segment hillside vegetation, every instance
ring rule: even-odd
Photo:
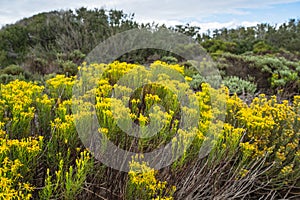
[[[90,51],[102,41],[117,33],[134,28],[145,28],[154,32],[166,27],[155,24],[140,24],[134,20],[134,15],[127,15],[121,11],[97,9],[91,10],[81,8],[75,11],[55,11],[36,15],[5,26],[0,31],[0,199],[140,199],[168,200],[173,199],[300,199],[300,193],[300,54],[300,20],[292,20],[277,27],[266,24],[259,24],[254,27],[215,30],[211,33],[199,34],[199,27],[181,25],[167,28],[172,31],[187,34],[205,48],[215,62],[222,78],[220,88],[213,87],[207,77],[197,73],[190,62],[170,52],[154,49],[129,52],[111,63],[93,63],[88,65],[84,60]],[[108,148],[108,140],[119,148],[140,154],[130,159],[128,172],[116,170],[96,159],[109,154],[112,159],[122,159]],[[162,169],[155,169],[159,161],[147,162],[144,155],[168,144],[172,145],[168,155],[176,160]],[[94,115],[99,125],[96,137],[102,136],[108,139],[102,141],[95,155],[94,136],[83,138],[80,132],[89,132],[89,121]],[[124,127],[138,126],[143,138],[128,134]],[[133,90],[131,85],[139,85],[140,79],[148,83]],[[183,79],[175,80],[170,74],[176,74]],[[185,46],[185,51],[192,51],[193,47]],[[187,97],[190,104],[182,103]],[[158,132],[152,134],[149,127]],[[94,72],[103,72],[101,76]],[[86,87],[94,84],[95,88]]]

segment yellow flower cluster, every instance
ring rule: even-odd
[[[55,98],[56,99],[60,98],[61,99],[68,99],[72,96],[72,92],[73,86],[75,82],[75,77],[67,77],[64,75],[56,75],[55,77],[50,79],[46,81],[46,85],[49,90],[50,90],[51,97]]]
[[[162,67],[168,68],[174,70],[175,70],[181,74],[183,75],[184,73],[184,66],[182,66],[178,64],[168,64],[162,61],[157,61],[153,62],[150,66],[151,68]]]
[[[268,152],[269,153],[274,152],[279,160],[284,161],[285,159],[285,155],[294,150],[299,146],[299,136],[298,131],[295,126],[299,123],[297,117],[300,114],[293,111],[299,108],[289,105],[288,101],[283,101],[283,103],[277,103],[276,97],[272,97],[269,101],[264,95],[260,95],[259,97],[255,98],[249,107],[245,107],[240,109],[236,116],[236,118],[242,127],[243,125],[247,131],[247,139],[252,142],[243,143],[241,145],[248,155],[251,151],[253,156],[261,156]],[[288,152],[285,148],[289,148]]]
[[[70,99],[72,92],[72,88],[75,82],[75,77],[66,77],[59,75],[47,81],[46,85],[47,89],[45,90],[44,86],[40,86],[36,83],[20,81],[19,80],[13,81],[8,84],[0,86],[0,184],[0,199],[31,199],[35,192],[33,184],[36,174],[33,173],[37,171],[36,167],[40,167],[44,161],[39,160],[44,156],[53,162],[62,158],[68,160],[71,154],[71,150],[65,151],[61,148],[69,145],[74,146],[73,151],[79,154],[81,149],[75,148],[78,143],[77,135],[74,124],[74,117],[71,113],[71,108],[72,102]],[[79,181],[82,184],[83,173],[88,173],[81,171],[87,169],[86,165],[81,159],[76,161],[74,161],[80,173],[77,178],[71,177],[77,181],[70,191],[72,192],[75,187],[80,187]],[[44,144],[46,141],[47,151],[41,154]],[[42,135],[50,133],[52,130],[50,142],[47,134],[44,139]],[[86,152],[83,156],[88,158],[82,160],[90,160],[90,159]],[[59,149],[62,150],[63,156],[61,153]]]
[[[39,99],[44,88],[43,86],[39,86],[35,83],[16,80],[5,85],[0,86],[0,132],[0,192],[0,199],[31,199],[34,188],[30,183],[23,179],[28,180],[28,173],[33,167],[38,155],[41,151],[43,144],[43,136],[32,137],[28,137],[31,127],[32,120],[34,119],[34,115],[36,111],[35,104],[38,98]]]
[[[156,175],[156,171],[148,166],[145,162],[134,161],[134,159],[130,163],[129,179],[130,181],[128,186],[132,193],[131,199],[132,198],[136,198],[141,199],[139,198],[148,199],[165,199],[165,200],[169,199],[173,199],[172,196],[175,191],[176,191],[176,187],[174,186],[167,188],[167,182],[162,182],[157,180],[155,176]],[[139,157],[134,158],[136,159]],[[162,195],[165,194],[167,195]]]
[[[13,138],[21,137],[25,136],[29,134],[30,123],[33,119],[35,110],[34,103],[37,97],[39,97],[44,88],[43,86],[38,86],[37,84],[23,81],[16,80],[6,85],[1,85],[0,90],[0,100],[1,98],[0,104],[2,104],[4,110],[0,111],[0,115],[2,113],[1,119],[7,124],[9,124],[8,131],[10,135],[14,134]]]
[[[31,138],[24,138],[20,140],[15,139],[13,140],[6,138],[0,138],[0,193],[0,199],[31,199],[31,193],[34,189],[34,188],[30,183],[22,181],[22,180],[26,175],[32,164],[32,161],[36,159],[36,157],[41,150],[44,137],[40,136],[39,140]]]
[[[105,66],[105,70],[103,74],[103,78],[105,78],[109,79],[109,80],[112,85],[116,84],[119,79],[126,73],[135,68],[139,66],[140,65],[126,63],[124,62],[115,61],[115,62],[109,64]]]
[[[30,184],[26,182],[22,182],[23,177],[20,173],[20,168],[24,165],[17,159],[13,161],[9,160],[7,157],[2,161],[0,169],[0,199],[10,200],[15,199],[22,199],[27,200],[31,199],[32,195],[31,192],[35,189]]]

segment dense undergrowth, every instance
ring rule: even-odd
[[[161,68],[181,74],[187,80],[182,82],[174,80],[161,70],[156,75],[160,78],[158,82],[153,82],[145,67],[139,65],[116,62],[109,64],[94,64],[88,67],[83,64],[78,73],[86,72],[92,76],[82,76],[84,84],[91,83],[98,85],[96,89],[83,88],[86,94],[93,93],[95,98],[95,110],[100,126],[99,133],[104,134],[120,148],[130,151],[145,153],[171,142],[174,156],[183,148],[183,154],[169,166],[159,170],[151,168],[151,163],[143,162],[142,158],[132,157],[129,173],[118,171],[104,165],[96,159],[82,143],[77,133],[75,123],[78,119],[84,121],[85,117],[91,114],[89,102],[85,102],[86,96],[72,98],[73,85],[79,83],[75,76],[56,75],[42,82],[32,82],[16,80],[0,85],[0,199],[187,199],[259,199],[300,198],[300,96],[293,96],[291,101],[279,100],[274,96],[270,97],[260,94],[247,104],[225,86],[215,89],[205,82],[202,77],[195,76],[185,67],[175,64],[168,64],[158,61],[151,64],[150,69]],[[127,117],[145,130],[149,124],[159,131],[151,137],[139,138],[127,135],[116,124]],[[196,111],[180,105],[178,99],[180,91],[192,87],[195,91],[193,96],[197,106]],[[134,84],[135,79],[123,85],[115,83],[125,74],[129,74],[133,77],[148,79],[149,83],[133,92],[128,85]],[[179,129],[182,113],[188,114],[197,119],[196,126],[190,129]],[[78,115],[72,112],[73,101],[83,101],[82,107],[86,109],[86,115]],[[212,147],[208,153],[200,156],[201,148],[208,141]],[[281,83],[279,77],[286,77],[278,71],[279,76],[274,75],[271,84]],[[122,101],[116,102],[116,97],[111,95],[119,95],[120,99],[129,102],[129,107],[125,107]],[[118,118],[113,114],[112,101],[119,111]],[[100,78],[91,74],[95,70],[104,72]],[[106,143],[100,146],[105,151]],[[125,98],[126,94],[132,94],[129,98]],[[142,131],[147,137],[148,131]],[[190,140],[191,146],[185,146]],[[232,84],[227,80],[226,84]]]

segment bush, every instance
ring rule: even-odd
[[[200,90],[201,86],[201,84],[205,82],[206,81],[204,77],[203,77],[199,74],[195,74],[197,75],[193,75],[192,80],[190,83],[191,88],[193,88],[195,90]]]
[[[254,94],[257,89],[256,84],[253,83],[249,81],[247,81],[235,76],[231,76],[229,77],[225,77],[222,82],[229,89],[230,93],[242,94],[245,95],[245,94],[254,95]]]
[[[258,89],[259,90],[270,95],[275,95],[279,89],[285,91],[285,98],[289,98],[295,94],[299,93],[300,89],[299,75],[300,73],[300,66],[298,61],[291,61],[286,59],[282,57],[276,57],[272,55],[235,55],[227,53],[222,55],[218,60],[218,65],[219,69],[223,71],[223,75],[228,77],[233,76],[237,76],[247,81],[248,76],[253,77]]]
[[[9,83],[10,82],[18,79],[19,80],[25,80],[25,78],[22,74],[18,75],[4,74],[0,74],[0,83],[5,84]]]
[[[253,47],[253,52],[257,54],[260,54],[271,53],[272,50],[274,50],[273,47],[267,44],[263,41],[258,41],[260,42],[255,43]]]
[[[62,61],[60,64],[60,71],[61,69],[60,73],[65,74],[67,76],[74,76],[76,75],[78,71],[78,67],[77,64],[73,63],[74,62],[67,60],[69,61]]]
[[[110,199],[223,199],[248,199],[269,198],[271,194],[274,199],[290,198],[297,195],[300,181],[300,97],[295,95],[293,101],[278,102],[276,97],[267,98],[262,94],[247,105],[236,95],[231,95],[227,87],[213,89],[208,83],[201,83],[201,90],[193,93],[186,82],[174,80],[166,73],[170,71],[186,74],[181,66],[158,61],[149,66],[154,70],[160,68],[154,76],[159,80],[153,83],[153,77],[144,66],[117,62],[106,64],[94,64],[88,67],[84,64],[78,69],[83,78],[79,81],[74,78],[61,75],[52,75],[43,86],[35,83],[16,80],[6,84],[0,84],[0,199],[93,199],[97,198]],[[133,152],[138,152],[139,156],[128,160],[129,173],[117,171],[99,162],[95,162],[88,149],[93,146],[84,147],[77,132],[82,131],[86,134],[87,128],[86,120],[90,119],[91,114],[95,114],[100,125],[98,132],[104,135],[119,148]],[[170,143],[171,150],[170,156],[175,157],[180,155],[174,162],[160,170],[156,170],[157,160],[150,163],[142,161],[145,154]],[[231,77],[226,80],[229,87],[241,92],[253,92],[254,84],[236,77]],[[140,138],[127,134],[119,125],[139,125],[140,133],[149,136],[147,125],[158,131],[153,136]],[[72,99],[72,88],[75,83],[84,95]],[[107,153],[117,160],[108,150],[106,141],[102,141],[98,154]],[[131,86],[141,80],[147,80],[147,84],[132,91]],[[181,105],[180,100],[189,100],[198,107],[191,108]],[[199,89],[199,83],[204,81],[201,76],[195,76],[195,88]],[[179,96],[180,92],[189,91],[192,97]],[[77,104],[81,112],[73,113],[71,108]],[[185,130],[178,125],[183,122],[187,122],[189,126]],[[100,79],[95,69],[105,72]],[[120,79],[125,75],[129,77],[127,81]],[[96,88],[82,87],[95,84]],[[90,100],[95,101],[91,110]]]
[[[9,66],[1,70],[2,75],[3,74],[18,75],[19,75],[24,73],[24,69],[21,67],[17,65],[9,65]]]
[[[17,79],[22,80],[29,80],[31,78],[30,74],[21,67],[17,65],[11,65],[1,70],[0,71],[0,83],[5,83],[3,84],[9,83],[9,82]]]
[[[165,56],[161,58],[162,61],[167,63],[170,64],[174,64],[178,63],[178,59],[172,56]]]

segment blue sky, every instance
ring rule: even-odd
[[[15,22],[24,17],[29,17],[40,12],[64,9],[73,9],[81,7],[94,8],[117,9],[122,10],[126,13],[135,13],[135,19],[140,22],[153,22],[164,23],[168,25],[172,25],[189,23],[201,27],[203,32],[204,30],[226,27],[230,28],[238,26],[249,26],[264,22],[264,23],[279,24],[287,21],[292,18],[300,19],[300,0],[215,0],[206,1],[192,0],[115,0],[76,0],[78,1],[63,0],[0,0],[0,26]]]
[[[272,5],[260,8],[240,9],[241,11],[246,13],[244,13],[239,15],[225,14],[219,14],[215,15],[210,18],[206,19],[207,21],[212,20],[216,20],[222,22],[230,21],[233,20],[237,19],[241,21],[255,21],[273,23],[281,23],[286,21],[291,18],[299,18],[300,20],[300,1],[296,2],[290,3],[284,3]]]

